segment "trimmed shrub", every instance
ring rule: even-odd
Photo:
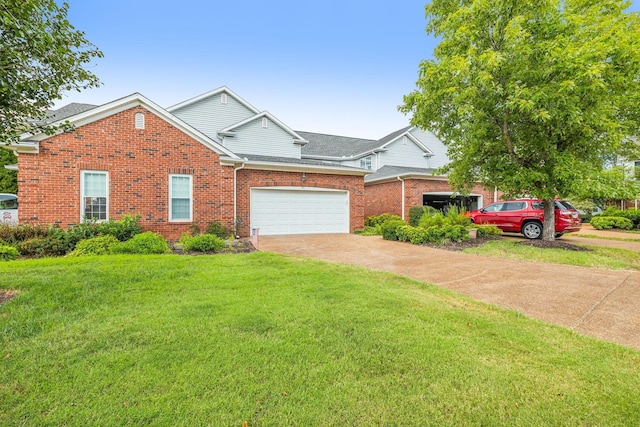
[[[476,228],[477,230],[477,237],[481,237],[498,236],[502,235],[502,230],[496,226],[492,225],[475,225],[471,228]]]
[[[83,240],[77,243],[74,250],[67,255],[72,256],[101,255],[106,255],[110,253],[111,247],[119,242],[117,238],[111,235],[105,235]]]
[[[1,240],[11,245],[14,245],[19,242],[38,237],[43,238],[49,236],[49,227],[40,225],[20,224],[18,226],[14,226],[3,223],[0,226],[0,240]]]
[[[0,245],[0,261],[9,261],[14,260],[19,256],[19,252],[15,247],[8,245]]]
[[[152,232],[146,232],[136,235],[131,239],[127,241],[114,244],[110,249],[111,253],[116,254],[163,254],[171,252],[167,242],[162,236]]]
[[[444,244],[451,242],[461,242],[469,239],[469,232],[466,227],[459,225],[454,225],[434,226],[426,228],[422,227],[415,227],[408,225],[399,227],[396,232],[399,241],[407,241],[413,244],[423,244],[427,243]]]
[[[384,240],[390,240],[397,241],[398,237],[397,233],[399,228],[407,225],[405,221],[398,219],[393,219],[382,223],[381,227],[382,235]]]
[[[21,255],[29,257],[44,257],[61,256],[67,254],[68,246],[63,240],[50,236],[48,237],[37,237],[29,239],[16,243],[15,247],[17,248]]]
[[[216,252],[226,248],[226,242],[221,238],[212,234],[203,234],[190,237],[184,236],[181,240],[181,242],[185,251],[208,252]]]
[[[394,221],[398,220],[402,221],[401,217],[397,215],[392,215],[388,213],[384,213],[376,216],[371,216],[365,219],[365,226],[369,227],[373,227],[380,226],[385,223],[389,221]]]
[[[632,229],[633,225],[632,221],[628,219],[623,217],[609,216],[603,216],[601,215],[593,217],[591,221],[591,225],[595,228],[601,230],[612,229],[612,228],[628,230]]]

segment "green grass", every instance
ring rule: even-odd
[[[640,242],[640,238],[633,238],[615,237],[603,236],[588,234],[580,234],[575,237],[592,238],[604,240],[620,241],[633,242]],[[639,233],[637,232],[628,232],[631,233]]]
[[[497,240],[488,242],[479,247],[466,249],[462,252],[480,255],[484,255],[511,259],[539,261],[540,262],[612,269],[619,270],[640,270],[640,253],[630,250],[614,248],[579,245],[589,249],[589,251],[574,251],[561,249],[541,248],[521,244],[508,240]]]
[[[442,289],[388,274],[352,267],[263,253],[243,255],[193,256],[117,256],[34,260],[0,263],[1,286],[20,290],[18,297],[0,307],[0,426],[241,426],[245,420],[249,426],[494,425],[537,426],[583,426],[640,425],[640,353],[477,302]]]

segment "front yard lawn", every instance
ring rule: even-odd
[[[264,253],[241,255],[194,256],[120,256],[29,260],[0,263],[0,288],[20,291],[13,299],[0,305],[0,426],[204,426],[272,426],[469,425],[574,426],[640,425],[640,353],[478,302],[442,289],[396,276],[360,268]]]
[[[594,246],[579,246],[587,250],[580,251],[546,248],[540,248],[526,244],[529,241],[495,240],[486,243],[480,246],[463,250],[463,252],[481,255],[493,256],[503,258],[545,262],[550,263],[573,265],[586,267],[605,268],[620,270],[640,270],[640,253],[631,250]]]

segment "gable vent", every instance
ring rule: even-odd
[[[227,104],[227,95],[226,93],[222,93],[221,96],[221,104]]]
[[[145,117],[143,113],[136,113],[135,116],[135,128],[138,129],[144,129],[145,127]]]
[[[263,117],[262,120],[262,126],[263,128],[267,128],[268,124],[268,119],[265,117]]]

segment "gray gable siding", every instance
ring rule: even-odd
[[[429,131],[424,131],[417,128],[413,128],[410,133],[415,136],[418,140],[434,154],[429,160],[429,168],[439,168],[449,163],[449,160],[446,147],[439,138]],[[425,165],[420,167],[426,167]]]
[[[248,153],[257,155],[272,156],[301,159],[301,146],[292,142],[294,137],[269,119],[267,128],[262,128],[262,117],[259,117],[254,120],[236,129],[234,137],[225,137],[224,142],[225,147],[236,153]]]
[[[221,104],[221,93],[217,94],[171,112],[176,116],[213,139],[219,140],[217,132],[225,128],[255,115],[256,114],[231,96],[227,96],[227,104]]]
[[[407,138],[406,143],[403,143],[403,138],[401,137],[387,146],[387,151],[379,153],[379,161],[378,168],[387,165],[391,165],[408,167],[427,168],[431,167],[428,157],[424,157],[424,151],[414,143],[411,139]]]

